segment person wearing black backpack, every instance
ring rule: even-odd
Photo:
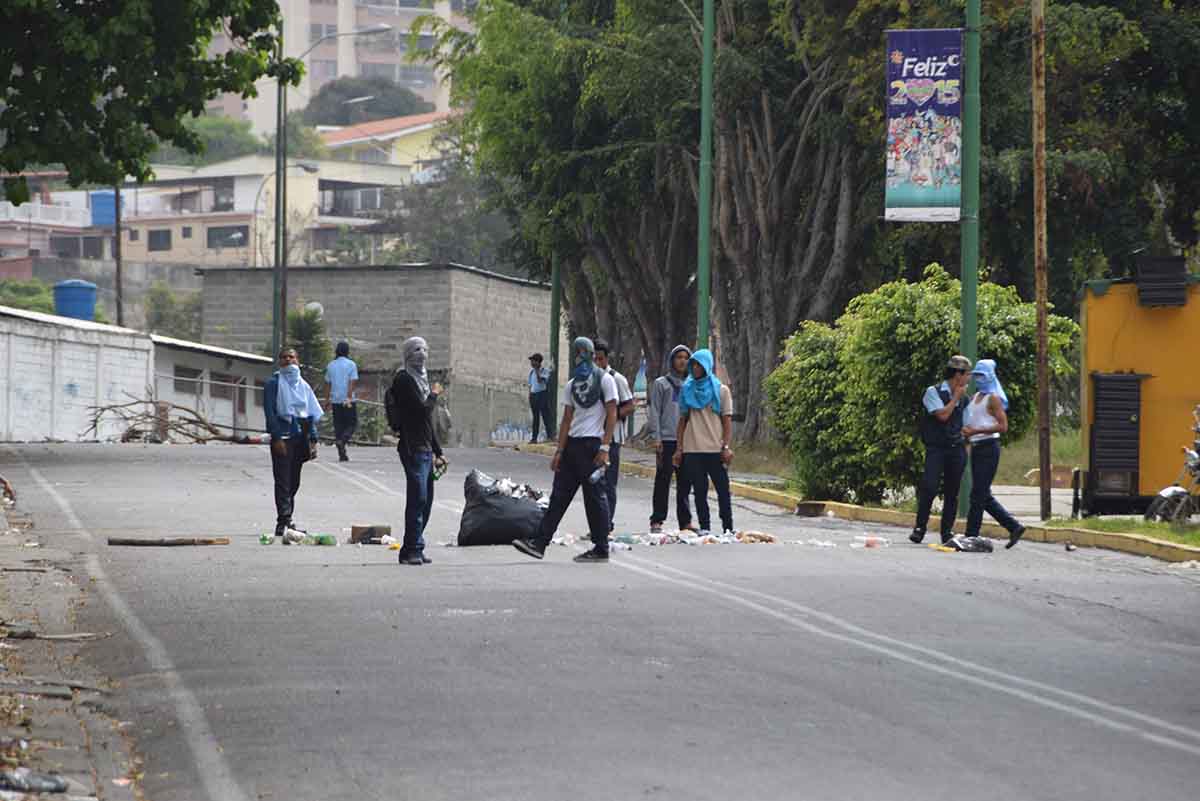
[[[970,379],[971,363],[965,356],[955,355],[950,358],[944,372],[944,381],[938,386],[928,386],[923,398],[920,431],[926,450],[926,455],[923,474],[918,490],[918,507],[916,524],[909,538],[913,543],[920,543],[924,538],[934,499],[942,488],[943,502],[940,531],[943,544],[953,538],[953,527],[957,514],[958,494],[967,460],[966,448],[962,432],[964,411],[967,404],[966,389]]]
[[[433,471],[436,464],[444,467],[445,460],[433,423],[433,416],[442,388],[438,382],[430,384],[426,368],[428,349],[425,339],[413,336],[403,344],[404,366],[397,371],[385,398],[385,408],[389,424],[398,437],[397,449],[407,478],[404,539],[398,558],[400,564],[415,565],[429,564],[432,560],[425,554],[423,532],[428,523],[433,503],[434,484]]]

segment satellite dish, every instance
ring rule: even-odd
[[[323,317],[324,308],[322,304],[313,300],[312,302],[305,304],[305,310],[311,312],[316,312],[317,315]]]

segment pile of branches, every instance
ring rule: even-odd
[[[124,427],[120,438],[122,442],[141,441],[155,443],[167,441],[182,441],[194,443],[203,443],[214,441],[243,443],[249,440],[244,436],[236,436],[228,432],[228,427],[208,421],[206,417],[197,410],[170,402],[157,400],[153,397],[142,399],[126,393],[130,400],[124,403],[89,407],[90,424],[84,436],[91,435],[98,439],[100,424],[109,415],[115,416]]]

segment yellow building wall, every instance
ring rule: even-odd
[[[358,161],[360,153],[384,148],[389,150],[389,164],[413,166],[442,158],[440,152],[434,145],[434,139],[439,131],[437,126],[396,138],[386,145],[367,142],[351,145],[351,160]]]
[[[1200,284],[1191,283],[1185,307],[1140,307],[1137,290],[1134,284],[1113,284],[1102,294],[1087,286],[1081,308],[1082,348],[1081,403],[1084,424],[1082,433],[1085,458],[1087,464],[1088,438],[1094,419],[1091,373],[1131,372],[1149,375],[1141,385],[1139,494],[1149,497],[1178,479],[1183,462],[1181,448],[1192,444],[1192,410],[1200,401],[1200,361],[1194,353],[1200,338]]]

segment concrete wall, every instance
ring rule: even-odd
[[[154,379],[155,394],[158,400],[170,402],[198,411],[210,422],[228,428],[227,432],[238,436],[265,429],[261,390],[255,382],[265,383],[275,368],[271,363],[251,362],[155,344]],[[176,366],[202,371],[196,380],[187,380],[186,376],[177,381]],[[241,382],[241,387],[229,387],[224,385]],[[226,377],[236,379],[229,382]]]
[[[448,406],[453,419],[452,444],[484,445],[498,424],[528,427],[527,357],[536,350],[548,354],[549,292],[545,286],[449,265],[377,267],[296,267],[289,272],[289,296],[293,309],[313,300],[322,304],[330,340],[348,340],[365,383],[387,382],[402,359],[401,345],[409,336],[422,335],[430,344],[430,370],[445,373]],[[268,270],[208,269],[203,272],[203,342],[257,353],[271,338],[271,276]],[[563,324],[562,364],[566,364],[565,328]]]
[[[0,438],[6,441],[83,440],[91,418],[89,407],[126,401],[128,393],[141,398],[153,375],[153,352],[150,340],[139,332],[92,324],[64,325],[0,315],[0,371],[4,380],[0,384]],[[85,435],[87,439],[110,439],[120,435],[119,427],[110,419],[101,424],[99,431]]]

